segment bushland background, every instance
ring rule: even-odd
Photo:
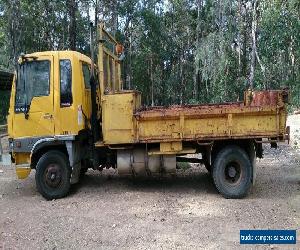
[[[137,89],[143,92],[144,105],[160,105],[236,101],[242,99],[243,90],[250,87],[257,89],[271,89],[289,87],[292,94],[290,111],[300,106],[300,0],[294,0],[193,0],[130,0],[126,1],[114,0],[0,0],[0,69],[13,71],[18,57],[21,53],[49,50],[77,50],[89,56],[89,23],[105,22],[107,27],[126,48],[122,75],[125,88]],[[0,122],[4,123],[8,105],[9,92],[0,92]]]

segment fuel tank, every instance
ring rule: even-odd
[[[129,150],[117,150],[117,166],[118,174],[124,176],[132,176],[130,175],[137,176],[157,175],[164,174],[176,174],[176,155],[150,155],[143,149],[133,149]]]

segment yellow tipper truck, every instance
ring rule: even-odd
[[[17,176],[23,180],[34,168],[37,189],[47,199],[61,198],[68,194],[71,184],[76,183],[88,168],[99,170],[106,168],[116,168],[119,175],[134,176],[176,175],[176,162],[185,162],[202,163],[208,170],[218,191],[226,198],[241,198],[246,196],[255,179],[255,159],[263,156],[262,143],[270,143],[272,147],[277,147],[277,142],[286,140],[288,135],[286,127],[288,93],[284,90],[258,91],[246,90],[243,102],[217,104],[162,107],[142,107],[141,102],[141,93],[134,90],[124,90],[122,86],[120,62],[122,47],[104,28],[100,23],[97,27],[97,64],[93,64],[93,59],[73,51],[51,51],[22,55],[13,82],[8,119],[9,147],[12,161],[15,165]],[[91,51],[93,55],[93,45]]]

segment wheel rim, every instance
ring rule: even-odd
[[[44,181],[48,187],[55,188],[59,186],[62,180],[61,167],[57,164],[49,164],[46,169],[44,175]]]
[[[225,168],[225,179],[227,184],[232,185],[238,185],[241,180],[242,175],[241,166],[239,163],[235,162],[231,162],[227,164]]]

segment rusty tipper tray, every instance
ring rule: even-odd
[[[137,138],[139,142],[179,141],[229,139],[232,138],[236,139],[241,138],[275,138],[279,140],[284,140],[286,129],[286,109],[284,103],[287,102],[287,91],[260,91],[255,92],[247,91],[245,94],[244,102],[217,104],[176,106],[166,107],[155,107],[138,109],[134,116],[138,122],[136,124]]]

